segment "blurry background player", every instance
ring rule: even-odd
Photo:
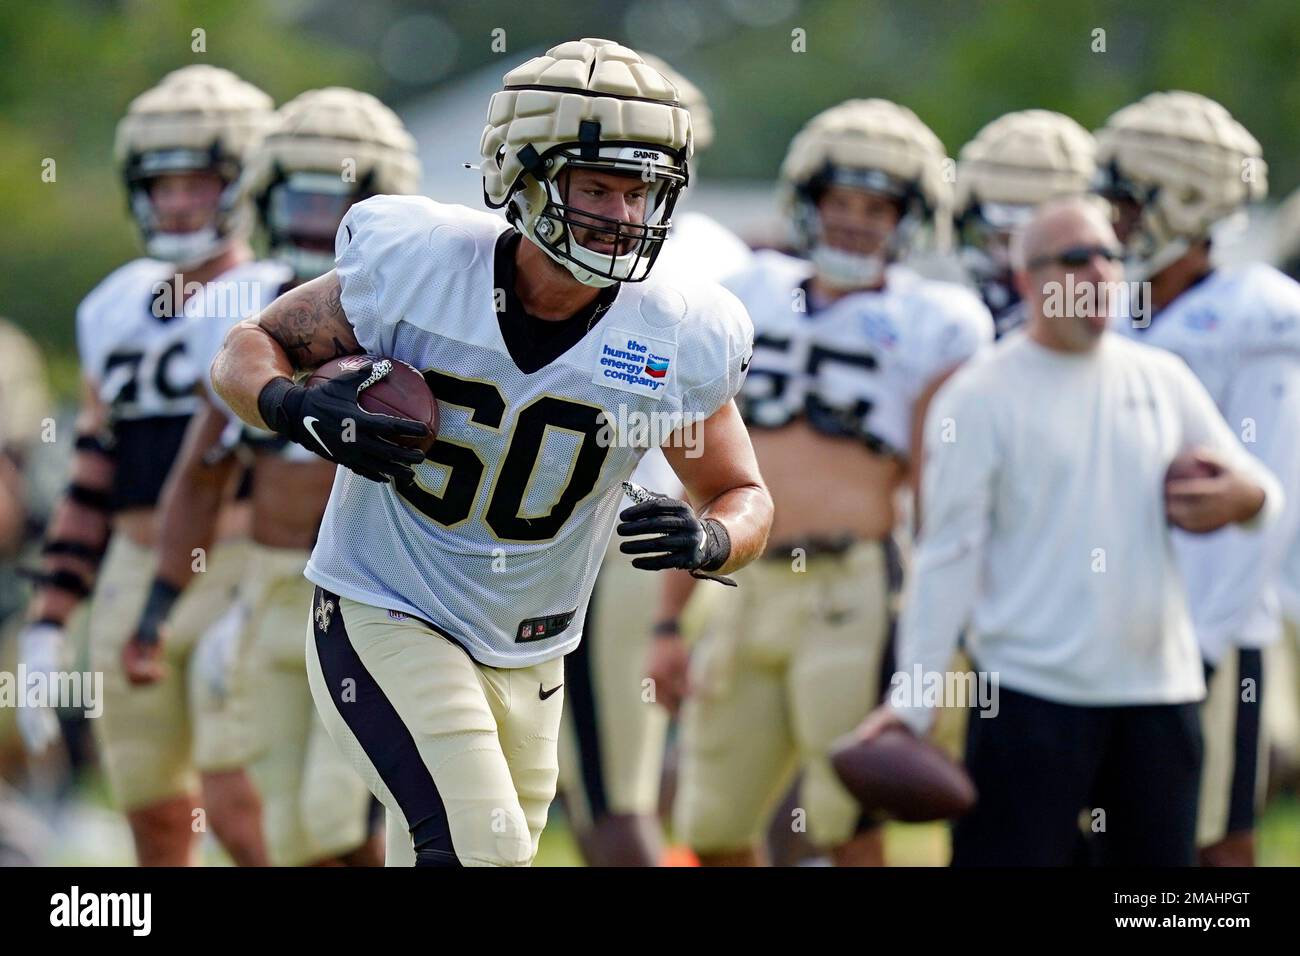
[[[266,861],[275,866],[296,866],[333,861],[377,865],[382,862],[382,834],[368,841],[369,790],[329,738],[317,714],[308,688],[301,618],[311,601],[312,585],[302,576],[334,481],[335,465],[272,433],[244,426],[213,393],[204,373],[202,407],[190,424],[189,438],[226,432],[228,443],[252,454],[252,541],[239,588],[234,625],[204,637],[200,647],[205,705],[226,714],[239,731],[229,736],[225,757],[231,767],[250,767],[261,803]],[[305,92],[279,108],[270,132],[248,156],[242,185],[268,238],[270,260],[244,266],[240,275],[258,294],[240,299],[238,311],[221,311],[220,301],[208,303],[212,314],[198,315],[191,344],[198,364],[206,371],[232,325],[264,308],[280,293],[331,270],[338,225],[352,204],[375,194],[410,194],[418,188],[419,170],[414,141],[393,112],[367,93],[337,87]],[[210,441],[190,439],[173,469],[163,510],[158,586],[179,595],[192,581],[190,549],[210,546],[220,495],[240,466],[235,447],[214,461],[203,453]]]
[[[1024,323],[1024,309],[1014,283],[1010,253],[1013,234],[1027,222],[1036,205],[1049,199],[1086,193],[1094,173],[1095,142],[1091,134],[1071,118],[1048,110],[1034,109],[1007,113],[983,127],[961,150],[957,167],[954,210],[961,259],[994,318],[998,337]]]
[[[116,155],[148,256],[117,269],[82,302],[77,314],[77,335],[84,383],[71,483],[48,528],[42,577],[29,609],[20,649],[29,670],[58,671],[63,650],[63,627],[73,609],[95,588],[90,617],[91,667],[104,673],[104,715],[93,723],[113,800],[128,814],[139,862],[145,866],[189,863],[194,844],[195,764],[204,755],[192,752],[189,656],[201,631],[226,610],[241,565],[229,543],[246,535],[248,509],[228,504],[234,488],[224,489],[215,550],[206,556],[206,573],[176,609],[165,657],[145,640],[129,641],[142,606],[156,608],[159,595],[150,593],[156,538],[156,508],[168,468],[179,451],[189,418],[199,406],[195,388],[201,373],[189,353],[181,310],[185,285],[210,282],[250,259],[246,210],[238,203],[238,180],[244,153],[262,134],[272,112],[270,97],[227,71],[203,65],[179,69],[133,101],[117,132]],[[149,687],[132,686],[127,671],[154,670],[160,679]],[[27,734],[31,748],[42,750],[53,738],[38,729]]]
[[[17,638],[25,603],[17,563],[40,533],[43,497],[30,467],[42,448],[44,424],[51,412],[45,363],[38,347],[27,334],[7,319],[0,318],[0,673],[15,674],[18,657]],[[60,747],[47,748],[49,774],[43,774],[29,764],[16,723],[35,721],[28,725],[38,736],[56,739],[60,733],[52,712],[0,706],[0,867],[41,864],[50,837],[37,815],[25,806],[20,792],[6,785],[5,780],[21,781],[26,789],[45,789],[46,780],[57,786],[66,771]],[[41,776],[40,787],[33,787],[33,776]]]
[[[811,262],[766,251],[726,283],[748,307],[755,325],[755,352],[739,401],[777,511],[766,557],[739,574],[740,589],[715,595],[714,612],[690,665],[690,689],[684,709],[679,787],[674,817],[678,831],[706,865],[755,865],[764,825],[797,769],[802,768],[801,804],[812,841],[841,865],[880,864],[883,856],[880,829],[868,823],[828,767],[827,747],[865,715],[879,699],[900,570],[891,537],[898,515],[896,499],[907,482],[911,441],[928,397],[945,375],[993,337],[991,317],[975,295],[955,284],[931,282],[896,264],[926,226],[945,227],[951,196],[942,175],[946,155],[938,139],[910,110],[884,100],[853,100],[815,116],[793,140],[781,171],[784,202]],[[685,653],[657,640],[651,672],[681,670]]]
[[[15,674],[17,658],[16,635],[21,624],[22,596],[16,571],[17,561],[29,536],[32,499],[28,470],[33,450],[40,447],[44,419],[51,413],[44,364],[38,348],[20,328],[0,317],[0,672]],[[49,836],[36,814],[26,807],[19,792],[5,784],[5,778],[20,780],[25,757],[15,722],[30,717],[27,708],[0,707],[0,867],[42,864]],[[51,712],[36,712],[37,724],[58,736]]]
[[[588,609],[583,642],[565,658],[566,705],[561,728],[559,787],[587,864],[657,866],[663,849],[658,812],[669,713],[656,703],[659,690],[648,694],[645,663],[652,633],[677,635],[681,627],[677,618],[663,620],[644,576],[611,540]],[[743,267],[750,258],[749,248],[731,232],[701,212],[690,210],[688,198],[674,211],[672,228],[654,268],[664,276],[678,270],[719,281]],[[671,81],[690,116],[693,140],[692,180],[699,183],[699,155],[710,146],[714,133],[711,113],[703,93],[659,58],[643,54],[643,59]],[[642,487],[678,498],[684,494],[681,484],[658,447],[645,453],[631,480]],[[690,593],[696,579],[683,571],[667,571],[676,591]]]
[[[1284,628],[1282,638],[1265,649],[1265,671],[1271,683],[1264,704],[1265,735],[1268,742],[1270,791],[1288,790],[1300,793],[1300,534],[1285,557],[1278,587]],[[1300,191],[1295,191],[1277,210],[1274,226],[1274,261],[1281,270],[1294,280],[1300,280]]]
[[[1112,201],[1117,232],[1129,258],[1128,279],[1150,283],[1138,301],[1147,307],[1150,323],[1120,320],[1127,333],[1180,355],[1197,375],[1244,446],[1270,468],[1287,491],[1300,487],[1300,285],[1264,263],[1217,270],[1211,260],[1211,229],[1266,194],[1266,169],[1257,140],[1218,103],[1190,92],[1153,93],[1112,115],[1098,134],[1099,191]],[[1186,578],[1194,626],[1211,678],[1202,714],[1205,749],[1197,840],[1203,864],[1253,864],[1256,805],[1265,781],[1261,705],[1270,678],[1262,672],[1261,649],[1280,636],[1277,585],[1283,559],[1293,545],[1300,506],[1292,496],[1280,521],[1258,536],[1231,527],[1199,539],[1175,534],[1180,566]]]

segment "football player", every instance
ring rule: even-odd
[[[181,303],[192,293],[250,260],[247,210],[239,201],[238,179],[246,151],[261,137],[273,109],[270,97],[226,70],[199,64],[171,72],[157,86],[136,98],[118,127],[115,151],[147,255],[114,271],[81,304],[76,318],[83,384],[71,484],[48,526],[43,570],[20,641],[28,670],[58,671],[64,623],[80,601],[90,596],[91,667],[104,675],[103,717],[93,722],[112,797],[128,816],[140,865],[182,865],[190,861],[195,841],[195,766],[206,756],[194,749],[188,662],[199,633],[224,610],[241,564],[231,547],[246,534],[248,510],[228,503],[234,488],[224,488],[214,550],[203,556],[206,572],[175,609],[165,657],[146,641],[130,640],[142,608],[157,621],[159,594],[150,591],[157,542],[156,510],[165,478],[198,403],[194,390],[201,372],[190,354]],[[150,687],[132,684],[142,670],[159,677]],[[28,732],[32,747],[41,748],[50,736]]]
[[[810,836],[839,865],[880,864],[883,856],[881,835],[835,778],[827,759],[830,742],[854,726],[881,697],[899,568],[891,536],[898,518],[896,502],[909,477],[914,439],[929,397],[948,373],[994,336],[991,317],[975,295],[957,285],[926,280],[897,263],[928,225],[942,232],[951,208],[942,143],[911,111],[890,101],[851,100],[815,116],[793,140],[781,170],[783,200],[807,260],[765,251],[727,284],[748,307],[755,325],[755,353],[740,400],[759,462],[772,491],[777,517],[764,559],[745,570],[742,589],[720,595],[712,620],[690,663],[675,818],[677,829],[705,865],[756,865],[762,827],[797,769],[802,768],[802,800],[792,826],[806,825]],[[685,650],[666,640],[656,642],[650,671],[671,685],[684,666]]]
[[[240,821],[266,834],[266,860],[272,865],[294,866],[328,862],[380,863],[383,840],[367,840],[370,791],[327,736],[310,697],[300,623],[303,609],[311,604],[312,587],[303,574],[334,478],[335,465],[272,433],[246,429],[210,393],[205,375],[204,403],[189,426],[191,436],[234,431],[238,442],[252,454],[252,540],[236,602],[236,621],[204,638],[199,655],[206,666],[202,704],[236,726],[223,757],[227,769],[251,767],[257,788]],[[249,264],[239,277],[253,294],[231,302],[200,296],[189,310],[195,328],[190,343],[201,368],[211,365],[230,326],[265,307],[282,292],[330,271],[334,238],[343,215],[352,204],[373,195],[413,193],[420,173],[413,139],[393,112],[368,93],[333,87],[302,94],[280,108],[269,133],[248,157],[242,185],[268,238],[271,262]],[[173,468],[161,520],[161,550],[154,588],[177,598],[193,580],[190,555],[194,547],[210,548],[220,494],[241,462],[234,453],[212,460],[202,452],[210,442],[191,440]],[[265,807],[264,828],[259,817],[258,796]]]
[[[1112,201],[1117,232],[1129,257],[1128,279],[1144,283],[1129,321],[1119,323],[1129,334],[1180,355],[1203,383],[1249,450],[1267,465],[1288,490],[1300,484],[1300,285],[1270,266],[1256,263],[1237,268],[1216,268],[1212,260],[1211,230],[1266,194],[1267,173],[1258,142],[1223,106],[1201,95],[1181,91],[1154,93],[1112,115],[1098,134],[1099,192]],[[1202,863],[1213,865],[1250,865],[1254,859],[1253,829],[1265,762],[1261,726],[1262,677],[1261,650],[1280,633],[1276,588],[1281,562],[1295,538],[1298,507],[1289,501],[1282,518],[1267,533],[1251,536],[1233,528],[1202,536],[1175,535],[1181,568],[1187,580],[1192,616],[1210,680],[1202,717],[1205,750],[1197,838]]]
[[[1094,173],[1095,142],[1091,134],[1071,118],[1052,111],[1033,109],[1005,114],[982,128],[960,151],[957,169],[954,215],[959,244],[959,255],[995,320],[995,330],[998,337],[1024,323],[1024,308],[1012,278],[1011,241],[1016,231],[1027,222],[1037,205],[1052,198],[1086,194]]]
[[[1264,708],[1265,730],[1270,750],[1270,789],[1300,789],[1300,536],[1286,556],[1278,587],[1283,620],[1283,637],[1265,650],[1265,674],[1270,686]],[[1296,191],[1280,206],[1275,217],[1275,262],[1280,269],[1293,279],[1300,281],[1300,191]]]
[[[646,578],[611,540],[588,606],[582,643],[564,658],[566,698],[561,727],[559,787],[583,854],[589,865],[657,866],[662,852],[662,835],[657,813],[669,715],[646,682],[645,661],[654,626],[661,633],[680,633],[680,622],[657,620],[658,607],[642,598]],[[688,210],[674,215],[673,226],[655,267],[661,275],[680,270],[717,281],[739,270],[749,259],[750,249],[731,232],[703,213]],[[643,53],[643,59],[676,86],[679,100],[690,114],[693,144],[692,176],[698,182],[698,157],[713,141],[712,115],[702,91],[659,58]],[[659,449],[651,448],[638,464],[631,481],[641,487],[680,497],[684,489]],[[669,571],[678,588],[690,592],[696,579],[683,571]]]
[[[341,464],[306,574],[317,586],[308,621],[308,667],[312,693],[327,729],[388,810],[388,863],[411,865],[527,865],[533,858],[555,787],[564,655],[576,647],[596,570],[615,522],[638,567],[717,574],[741,567],[763,550],[772,508],[734,402],[751,352],[752,326],[735,296],[705,281],[661,281],[651,272],[689,169],[691,123],[671,84],[633,51],[605,39],[569,41],[509,72],[490,104],[480,147],[485,202],[509,219],[419,198],[378,196],[352,207],[338,232],[335,270],[287,293],[256,318],[234,326],[212,369],[213,387],[247,423],[277,431]],[[424,424],[361,410],[358,393],[387,372],[384,362],[363,361],[314,389],[295,385],[291,376],[341,355],[365,353],[401,359],[421,369],[439,403],[439,436],[426,453],[394,441],[428,439]],[[663,448],[691,501],[657,497],[619,512],[624,481],[646,449],[645,431],[621,423],[661,419],[700,425],[703,454],[689,458],[673,433]]]

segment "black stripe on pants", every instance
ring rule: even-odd
[[[580,775],[592,824],[607,816],[609,812],[600,742],[597,693],[592,674],[591,648],[596,637],[595,621],[597,603],[601,597],[600,581],[598,577],[589,602],[584,623],[583,637],[578,647],[564,657],[565,705],[569,710],[575,730],[577,752],[580,768]]]
[[[1256,821],[1256,787],[1259,771],[1259,747],[1263,701],[1263,676],[1262,651],[1254,648],[1237,649],[1238,666],[1234,736],[1234,749],[1229,812],[1226,832],[1230,834],[1254,830]],[[1254,690],[1253,699],[1247,702],[1242,685],[1248,679],[1253,681]]]
[[[348,637],[338,596],[316,587],[314,606],[318,611],[332,601],[333,612],[325,618],[327,629],[322,631],[320,617],[316,617],[313,632],[324,680],[338,713],[354,735],[399,806],[410,828],[418,865],[460,866],[452,841],[446,810],[436,785],[411,734],[390,701],[359,658]],[[355,687],[355,700],[342,700],[344,686]]]

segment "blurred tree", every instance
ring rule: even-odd
[[[1154,89],[1187,88],[1219,99],[1262,141],[1276,199],[1300,183],[1300,77],[1293,65],[1300,32],[1300,5],[1291,0],[1262,0],[1229,6],[1189,0],[1080,0],[1070,3],[1010,0],[622,0],[530,3],[519,0],[385,0],[359,5],[353,0],[178,0],[174,2],[54,0],[45,4],[0,4],[0,138],[0,210],[8,227],[0,233],[0,314],[10,314],[46,344],[70,354],[75,303],[110,269],[136,253],[135,240],[111,163],[112,129],[130,99],[170,69],[195,61],[231,67],[282,101],[305,88],[333,83],[360,86],[395,104],[467,71],[497,62],[503,74],[529,52],[573,37],[604,36],[659,53],[696,82],[711,99],[718,138],[707,162],[709,179],[772,179],[790,138],[813,113],[849,97],[884,96],[911,106],[941,136],[952,155],[985,123],[1008,110],[1041,107],[1064,111],[1091,129],[1112,112]],[[41,182],[42,160],[57,160],[57,183]],[[191,52],[191,30],[205,29],[207,53]],[[796,29],[806,52],[796,52]]]
[[[76,303],[110,270],[140,253],[112,158],[114,128],[132,98],[173,69],[198,61],[228,67],[264,89],[279,102],[307,88],[333,84],[373,87],[376,71],[366,55],[305,31],[276,13],[277,4],[239,0],[182,0],[170,3],[59,1],[0,5],[0,143],[0,208],[6,228],[0,231],[0,311],[28,329],[51,354],[56,386],[65,395],[76,389],[72,355]],[[195,29],[202,29],[205,52],[193,52]],[[47,160],[54,160],[54,181],[43,180]]]

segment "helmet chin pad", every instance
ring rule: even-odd
[[[842,289],[853,289],[866,288],[877,284],[883,276],[888,261],[884,255],[878,254],[867,255],[844,251],[819,242],[810,250],[810,259],[814,266],[818,277],[828,285]]]
[[[219,235],[215,227],[209,226],[199,230],[183,233],[154,233],[145,240],[145,249],[150,257],[171,263],[181,270],[194,268],[214,258],[230,245],[232,237]]]

